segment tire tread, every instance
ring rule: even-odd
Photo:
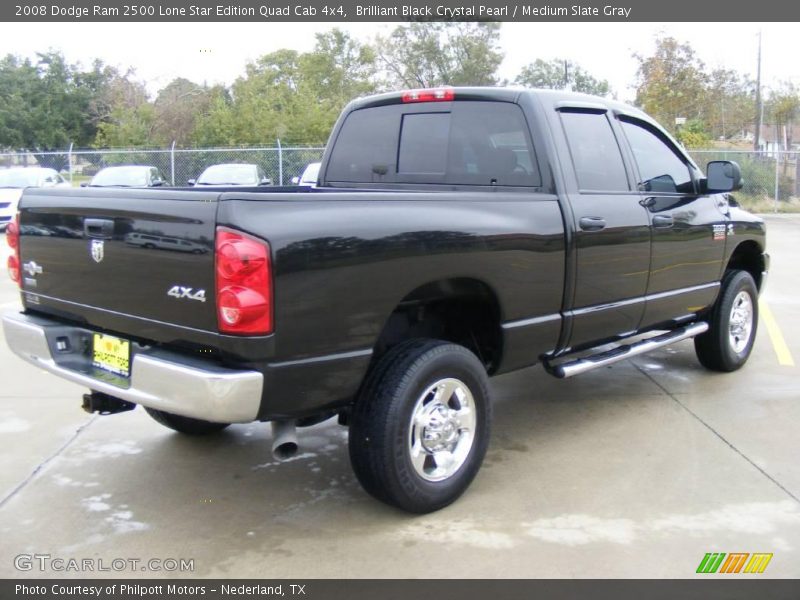
[[[218,432],[229,426],[229,423],[218,423],[182,416],[152,408],[145,407],[145,411],[158,423],[177,432],[189,435],[206,435]]]
[[[694,338],[695,351],[699,362],[707,369],[720,372],[732,372],[743,366],[748,359],[754,343],[758,324],[758,293],[755,282],[749,272],[741,270],[728,270],[722,280],[720,294],[708,316],[709,330]],[[750,342],[742,356],[736,355],[728,345],[728,319],[732,302],[738,292],[749,288],[753,305],[753,322]]]
[[[350,431],[349,451],[352,465],[358,479],[366,491],[378,500],[410,512],[423,513],[439,509],[454,501],[476,474],[486,450],[491,418],[491,409],[487,378],[484,368],[475,355],[464,347],[444,341],[427,339],[412,339],[397,345],[381,358],[368,375],[353,409]],[[404,465],[405,441],[402,437],[403,428],[394,426],[404,420],[402,394],[410,389],[418,373],[429,363],[446,354],[453,354],[470,366],[470,373],[481,388],[472,394],[480,393],[483,400],[485,414],[484,431],[476,438],[473,450],[476,464],[464,465],[455,493],[442,493],[441,488],[420,486],[414,473],[397,465]]]

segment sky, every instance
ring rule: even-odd
[[[37,51],[56,49],[62,51],[69,61],[89,65],[95,57],[124,70],[130,66],[153,94],[180,75],[196,82],[231,84],[242,73],[247,62],[282,47],[306,52],[314,46],[314,34],[338,26],[360,40],[368,41],[377,33],[387,33],[399,23],[76,23],[25,23],[6,26],[0,39],[0,56],[11,54],[34,57]],[[500,41],[505,57],[499,72],[501,77],[512,81],[522,67],[536,59],[564,58],[577,62],[597,78],[607,79],[620,100],[631,101],[635,95],[634,86],[637,63],[633,54],[649,55],[653,50],[655,38],[660,34],[672,36],[683,42],[689,42],[709,68],[726,67],[756,77],[758,31],[763,31],[762,78],[765,87],[776,86],[782,81],[800,82],[800,64],[797,47],[798,23],[502,23]]]

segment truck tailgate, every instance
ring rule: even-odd
[[[96,324],[101,313],[142,318],[187,328],[209,331],[216,331],[214,252],[215,223],[218,193],[169,190],[122,190],[105,188],[74,190],[29,190],[22,196],[20,221],[23,300],[28,308],[56,314],[91,324]]]

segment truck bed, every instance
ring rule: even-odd
[[[524,348],[524,353],[507,353],[495,361],[496,372],[535,362],[539,354],[553,349],[560,333],[565,254],[562,216],[555,196],[498,190],[465,195],[450,191],[307,188],[240,190],[146,190],[86,188],[77,190],[32,190],[25,193],[21,213],[21,264],[42,266],[41,274],[23,274],[23,304],[27,310],[161,348],[194,353],[227,366],[250,366],[288,378],[302,392],[291,399],[273,390],[273,407],[301,407],[353,394],[346,369],[365,369],[375,342],[395,308],[420,290],[430,281],[485,282],[498,297],[509,348]],[[215,311],[214,238],[217,226],[244,231],[270,243],[274,291],[274,333],[265,336],[243,337],[219,333]],[[317,383],[308,380],[307,364],[319,366]],[[169,294],[176,286],[192,290],[186,295]],[[92,249],[102,240],[102,258],[98,261]]]

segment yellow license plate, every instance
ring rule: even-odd
[[[129,377],[130,353],[130,342],[113,336],[95,333],[93,335],[93,365],[104,370],[126,377]]]

